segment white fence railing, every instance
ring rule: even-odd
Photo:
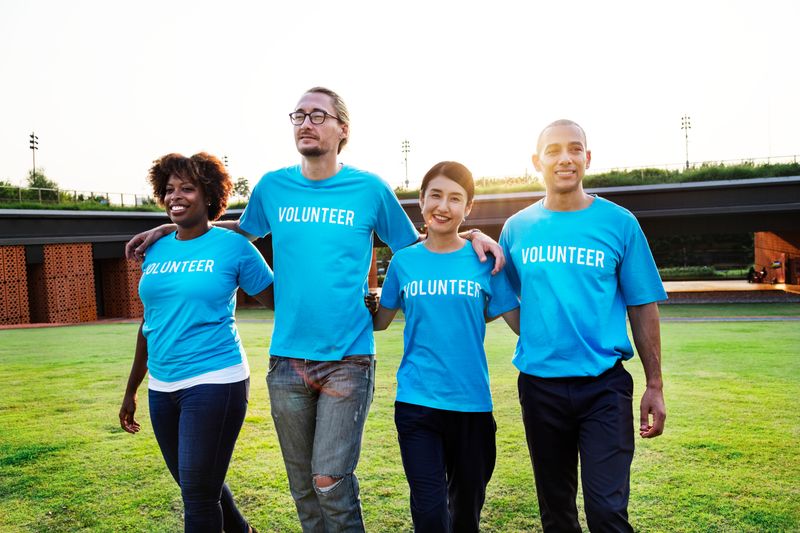
[[[4,203],[16,203],[29,202],[48,203],[52,204],[74,202],[94,202],[102,205],[127,206],[135,207],[154,204],[152,196],[132,193],[121,193],[90,191],[85,191],[70,189],[35,188],[6,185],[0,185],[0,206]],[[729,166],[747,164],[754,165],[792,163],[797,163],[800,155],[790,155],[786,156],[775,156],[741,159],[715,160],[690,162],[690,168],[696,168],[704,166]],[[651,168],[666,170],[681,170],[685,168],[685,164],[664,164],[627,167],[615,167],[600,169],[593,168],[590,174],[598,174],[613,171],[633,171]],[[511,178],[491,178],[486,177],[478,179],[485,182],[500,181],[506,181]],[[232,201],[246,201],[247,197],[233,195]],[[518,178],[528,180],[533,177]]]
[[[129,206],[153,205],[152,197],[130,193],[120,193],[44,188],[36,188],[4,185],[0,185],[0,206],[4,203],[21,203],[28,202],[48,204],[92,202],[102,205]]]

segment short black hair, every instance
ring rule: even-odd
[[[460,163],[453,161],[443,161],[434,165],[424,176],[420,189],[421,194],[424,195],[428,185],[431,180],[439,176],[443,176],[461,185],[467,191],[467,204],[474,198],[474,181],[472,173],[467,167]]]

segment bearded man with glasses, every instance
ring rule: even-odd
[[[301,164],[266,173],[255,187],[247,207],[239,220],[218,223],[252,237],[271,234],[274,259],[275,315],[267,380],[273,417],[298,514],[304,532],[364,531],[358,481],[354,472],[359,458],[363,428],[374,394],[375,350],[371,316],[363,301],[368,292],[367,278],[372,258],[373,232],[395,251],[418,241],[419,236],[388,184],[376,175],[339,162],[338,155],[349,140],[350,122],[347,108],[338,94],[324,87],[315,87],[306,92],[289,115]],[[479,233],[468,233],[477,255],[484,262],[487,252],[495,255],[495,273],[504,265],[502,251],[495,241]],[[125,248],[130,257],[137,256],[161,233],[160,228],[135,236]]]

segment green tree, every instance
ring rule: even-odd
[[[6,202],[16,200],[18,196],[18,191],[17,187],[13,185],[10,181],[4,180],[0,180],[0,201]]]
[[[249,197],[250,189],[248,180],[244,177],[239,177],[234,185],[234,192],[240,197],[246,198]]]
[[[28,187],[32,188],[53,189],[58,189],[58,184],[54,181],[47,178],[44,172],[44,169],[40,167],[32,170],[28,171],[27,179]]]
[[[28,190],[24,191],[23,195],[27,200],[50,202],[59,202],[58,184],[54,181],[47,178],[45,174],[44,169],[40,167],[29,171],[27,176]],[[52,189],[50,190],[38,190],[40,189]]]

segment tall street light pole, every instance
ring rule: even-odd
[[[408,154],[410,150],[410,144],[408,140],[404,140],[402,143],[402,151],[404,155],[405,175],[405,188],[407,189],[409,188],[408,171]]]
[[[688,142],[688,130],[691,129],[690,116],[684,114],[681,119],[681,128],[685,133],[685,143],[686,165],[686,169],[689,170]]]
[[[35,158],[36,150],[38,150],[38,136],[35,135],[35,132],[32,132],[29,137],[30,137],[30,149],[32,150],[33,164],[33,170],[31,175],[31,179],[35,178],[36,169]]]

